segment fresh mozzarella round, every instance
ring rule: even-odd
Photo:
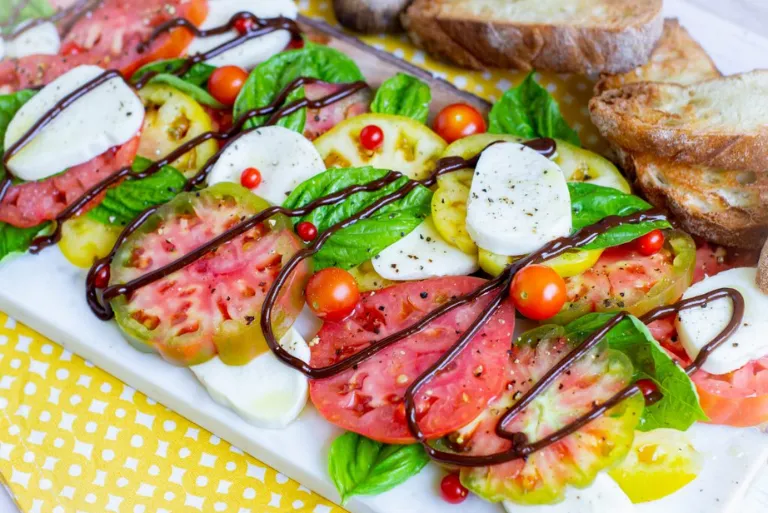
[[[5,54],[6,58],[20,58],[32,55],[55,55],[59,53],[61,42],[57,27],[51,22],[44,22],[29,29],[23,32],[17,37],[7,42]],[[2,52],[0,52],[0,59],[2,59]]]
[[[205,363],[190,367],[197,378],[206,388],[213,399],[237,412],[240,416],[257,426],[268,428],[278,428],[286,426],[300,414],[306,403],[308,392],[308,382],[304,375],[279,361],[270,350],[242,366],[228,366],[217,357]],[[308,363],[310,356],[310,349],[306,342],[295,329],[291,328],[287,334],[281,339],[280,344],[294,356]]]
[[[228,145],[214,166],[208,178],[208,184],[213,185],[220,182],[231,182],[240,183],[242,172],[248,168],[256,168],[261,173],[261,184],[250,190],[259,196],[274,204],[281,204],[295,187],[304,181],[326,169],[322,159],[312,143],[300,134],[280,126],[269,126],[256,129],[240,137]]]
[[[631,513],[636,510],[629,498],[613,480],[604,473],[600,473],[589,487],[583,489],[568,487],[565,493],[565,499],[557,504],[528,506],[505,501],[503,505],[506,512],[511,513],[601,513],[605,512],[618,513]]]
[[[479,269],[477,255],[469,255],[444,241],[435,227],[431,217],[429,217],[410,233],[378,254],[372,261],[374,269],[384,278],[395,281],[418,280],[436,277],[458,275],[470,275]]]
[[[32,140],[10,159],[8,165],[14,175],[28,181],[44,179],[74,166],[87,162],[111,148],[125,143],[136,135],[142,127],[144,112],[143,105],[131,88],[121,78],[117,77],[107,81],[84,95],[64,110],[46,126]],[[87,65],[75,68],[50,83],[21,107],[8,126],[3,147],[8,148],[19,140],[33,125],[59,101],[74,91],[104,72],[100,67]]]
[[[215,0],[208,3],[209,8],[207,18],[199,28],[208,29],[226,25],[233,16],[239,12],[249,12],[261,18],[273,18],[281,16],[288,18],[295,19],[297,15],[297,8],[293,2],[289,0],[254,1],[250,0]],[[206,61],[213,66],[235,65],[245,69],[250,69],[286,48],[291,38],[291,33],[282,30],[251,39],[236,47]],[[194,38],[187,50],[189,55],[207,52],[235,38],[240,34],[233,30],[227,33],[203,38],[199,37]]]
[[[572,226],[570,197],[565,177],[557,165],[534,150],[521,144],[509,142],[496,144],[483,151],[475,170],[468,200],[466,224],[468,233],[479,247],[497,254],[507,256],[527,254],[536,250],[546,243],[570,233]]]
[[[1,36],[0,39],[0,61],[4,59],[6,54],[6,45],[5,41]]]
[[[735,268],[709,277],[689,288],[682,297],[685,299],[700,295],[716,289],[728,287],[736,289],[744,296],[745,308],[743,321],[736,332],[707,358],[702,368],[708,373],[718,375],[727,374],[740,368],[749,362],[768,355],[768,296],[760,291],[756,283],[756,268]],[[709,302],[706,306],[683,311],[678,316],[676,323],[678,334],[683,347],[691,358],[696,358],[700,350],[718,335],[730,321],[733,311],[733,305],[730,299],[725,298]]]

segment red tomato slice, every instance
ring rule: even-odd
[[[5,222],[15,226],[24,228],[36,226],[45,221],[53,220],[68,206],[77,200],[89,189],[110,175],[132,163],[139,147],[139,135],[124,144],[111,149],[88,162],[71,168],[61,173],[44,180],[24,183],[11,187],[0,205],[0,222]],[[99,196],[81,211],[86,211],[99,203],[104,196]]]
[[[345,120],[368,112],[371,101],[371,93],[369,89],[365,89],[327,107],[320,109],[307,109],[306,120],[304,134],[308,139],[313,140]],[[315,100],[325,97],[338,91],[342,86],[338,84],[324,83],[314,83],[305,86],[305,94],[308,99]]]
[[[138,45],[147,39],[155,27],[173,18],[182,17],[199,26],[207,15],[207,0],[165,0],[161,2],[154,0],[104,0],[91,14],[80,19],[62,40],[62,48],[70,48],[74,46],[84,50],[74,55],[34,55],[0,63],[0,89],[13,91],[46,84],[73,68],[81,65],[90,64],[98,65],[106,69],[119,69],[126,77],[147,62],[181,56],[193,38],[192,34],[185,29],[177,29],[158,38],[147,51],[141,54],[137,50]]]
[[[734,268],[755,266],[759,257],[759,252],[752,250],[747,250],[730,248],[714,245],[702,241],[697,243],[696,264],[694,275],[694,283],[701,281],[707,276],[712,276],[724,271]]]
[[[413,442],[404,417],[403,396],[408,386],[453,344],[490,301],[488,296],[440,317],[420,333],[404,339],[357,366],[332,378],[311,381],[310,387],[311,399],[322,415],[334,424],[376,440],[389,443],[406,443]],[[482,412],[490,400],[501,392],[506,384],[503,365],[512,341],[514,325],[514,309],[508,301],[501,308],[472,340],[450,369],[425,384],[416,398],[420,426],[427,437],[438,437],[468,424]],[[339,323],[326,322],[311,345],[313,367],[326,366],[358,352],[373,342],[413,324],[441,304],[453,297],[473,291],[484,283],[482,279],[470,277],[447,277],[400,284],[365,295],[352,316]]]

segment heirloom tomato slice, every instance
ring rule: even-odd
[[[343,428],[383,442],[392,443],[410,443],[414,441],[406,424],[403,397],[408,386],[444,354],[483,310],[490,300],[489,294],[469,304],[456,309],[436,319],[424,330],[397,342],[356,366],[331,378],[311,381],[310,386],[311,399],[318,410],[329,421]],[[506,383],[503,363],[510,348],[514,326],[514,308],[506,300],[502,306],[447,369],[423,385],[416,395],[417,413],[421,429],[427,437],[439,437],[469,423],[483,411],[490,400],[501,392]],[[364,295],[353,314],[342,322],[326,322],[311,344],[311,366],[322,367],[340,361],[360,351],[374,342],[410,326],[440,305],[455,297],[472,292],[485,283],[482,279],[470,277],[445,277],[416,282],[403,283]]]
[[[303,246],[285,217],[275,216],[185,267],[112,302],[117,322],[127,336],[139,349],[156,351],[168,361],[182,365],[196,365],[218,355],[224,363],[231,365],[244,364],[267,349],[260,327],[260,313],[265,295],[285,262]],[[267,203],[237,184],[221,183],[199,192],[183,193],[161,207],[119,247],[112,264],[110,284],[125,283],[182,257],[233,226],[267,207]],[[287,331],[303,306],[303,292],[311,264],[304,260],[288,280],[278,301],[273,318],[278,339]]]

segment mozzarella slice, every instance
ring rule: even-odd
[[[738,268],[729,270],[707,278],[689,288],[683,296],[684,299],[700,295],[716,289],[728,287],[736,289],[745,297],[745,311],[743,321],[736,332],[708,357],[702,368],[711,374],[721,375],[737,370],[749,362],[768,355],[768,296],[760,291],[756,283],[756,268]],[[728,323],[733,312],[733,305],[730,299],[726,298],[709,302],[707,306],[684,311],[679,314],[676,323],[679,337],[684,348],[691,358],[695,358],[703,347],[716,337]]]
[[[628,497],[615,482],[606,474],[600,472],[589,487],[583,489],[568,487],[565,493],[565,499],[560,503],[549,505],[526,506],[504,501],[503,506],[508,513],[603,513],[607,512],[616,513],[631,513],[636,509]]]
[[[395,281],[416,280],[442,276],[471,274],[479,269],[477,256],[469,255],[444,241],[434,226],[432,219],[428,217],[416,228],[403,238],[385,249],[372,260],[373,266],[377,273],[384,278]]]
[[[228,145],[214,166],[208,178],[208,186],[221,182],[231,182],[240,183],[242,172],[246,169],[252,167],[259,170],[262,178],[261,183],[251,191],[274,204],[281,204],[296,186],[315,175],[325,170],[324,162],[312,143],[300,134],[280,126],[270,126],[256,129],[240,137]]]
[[[111,148],[125,143],[136,135],[142,127],[144,112],[142,103],[133,91],[120,77],[109,80],[83,96],[65,109],[9,161],[9,167],[15,176],[28,181],[44,179],[74,166],[87,162]],[[88,65],[75,68],[53,81],[21,107],[8,126],[3,147],[8,148],[22,137],[33,125],[61,99],[104,72],[100,67]]]
[[[51,22],[44,22],[29,29],[23,32],[17,37],[7,42],[5,52],[5,57],[10,58],[20,58],[31,55],[55,55],[59,53],[61,42],[57,27]],[[0,59],[4,58],[1,51],[0,53]]]
[[[261,18],[272,18],[281,16],[293,19],[297,17],[297,8],[293,2],[289,0],[254,1],[250,0],[215,0],[208,3],[209,8],[207,18],[199,28],[208,29],[226,25],[233,16],[239,12],[249,12]],[[291,33],[281,30],[251,39],[233,49],[205,61],[214,66],[235,65],[245,69],[250,69],[286,48],[291,38]],[[219,46],[239,36],[235,30],[223,34],[203,38],[195,37],[187,50],[189,55],[203,53]]]
[[[221,404],[232,409],[249,422],[260,427],[271,428],[278,428],[286,426],[300,414],[306,404],[308,392],[308,381],[304,375],[279,361],[272,352],[268,351],[242,366],[227,366],[217,357],[205,363],[190,368],[200,382],[205,386],[212,398]],[[293,355],[308,363],[311,349],[295,329],[291,328],[287,334],[281,339],[280,344]]]
[[[549,241],[569,234],[572,228],[570,196],[564,175],[555,163],[524,145],[509,142],[493,145],[484,151],[476,167],[468,199],[466,224],[468,233],[479,247],[500,255],[521,255],[533,252]]]

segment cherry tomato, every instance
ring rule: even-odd
[[[287,50],[301,49],[304,48],[304,40],[301,38],[293,38],[289,43],[287,47]]]
[[[236,66],[222,66],[214,71],[211,75],[208,82],[208,89],[211,95],[217,100],[223,104],[229,106],[233,105],[248,76],[246,71]]]
[[[68,41],[61,46],[59,54],[65,56],[71,56],[78,55],[84,52],[86,50],[77,43],[78,42],[72,41]]]
[[[255,168],[251,167],[246,169],[242,172],[240,181],[242,186],[249,189],[253,189],[259,186],[262,180],[261,172]]]
[[[636,385],[637,385],[647,402],[652,401],[654,397],[658,397],[658,387],[652,380],[648,379],[642,379],[637,381]]]
[[[316,238],[317,234],[317,228],[312,222],[303,221],[298,223],[296,227],[296,232],[302,240],[306,242],[310,242]]]
[[[660,230],[657,229],[650,232],[634,241],[635,249],[641,254],[645,256],[650,256],[659,252],[663,247],[665,240],[664,233]]]
[[[519,271],[514,278],[510,288],[510,292],[514,305],[522,315],[534,320],[544,320],[554,316],[560,311],[566,302],[567,294],[565,281],[552,268],[542,265],[530,265]]]
[[[446,142],[451,143],[459,139],[472,135],[486,132],[487,128],[486,123],[481,113],[473,107],[467,104],[452,104],[442,109],[436,117],[433,123],[433,128]]]
[[[447,474],[441,481],[440,486],[442,498],[447,502],[453,504],[458,504],[463,502],[468,497],[468,489],[462,485],[458,474]]]
[[[360,142],[363,147],[371,151],[375,150],[381,146],[383,142],[384,136],[382,129],[375,125],[367,125],[362,130],[360,134]]]
[[[254,26],[254,21],[249,18],[239,18],[234,24],[234,28],[241,36],[251,31]]]
[[[325,268],[312,276],[307,284],[306,295],[308,305],[317,316],[327,321],[339,321],[348,316],[354,309],[358,302],[360,296],[357,284],[353,276],[348,272],[339,268]]]
[[[103,289],[107,287],[109,283],[110,277],[110,267],[105,265],[101,267],[94,277],[93,283],[97,289]]]

